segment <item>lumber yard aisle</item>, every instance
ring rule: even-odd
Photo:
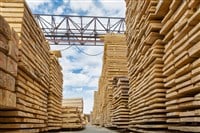
[[[67,131],[57,132],[60,133],[118,133],[118,132],[114,130],[110,130],[106,128],[102,127],[90,126],[86,126],[86,128],[82,130],[76,131]]]
[[[143,133],[177,133],[200,132],[200,53],[200,0],[126,0],[126,5],[127,9],[126,14],[126,43],[124,42],[122,46],[127,47],[126,51],[127,63],[123,68],[128,67],[128,73],[123,73],[124,77],[128,77],[128,82],[120,88],[120,81],[116,81],[122,75],[117,73],[120,69],[115,69],[120,63],[121,59],[116,56],[112,55],[112,59],[116,59],[117,63],[105,61],[109,56],[107,56],[107,52],[112,54],[120,52],[116,50],[112,43],[105,44],[105,46],[110,48],[104,50],[104,61],[101,78],[99,80],[99,86],[98,90],[94,95],[94,107],[91,116],[92,120],[92,124],[109,127],[114,127],[128,129],[132,132]],[[105,66],[112,66],[112,70],[116,72],[110,77],[109,69]]]
[[[94,109],[92,115],[93,120],[94,122],[93,124],[109,127],[113,127],[118,126],[113,124],[112,121],[112,117],[111,119],[112,114],[115,115],[117,113],[114,107],[112,109],[112,105],[113,99],[112,101],[113,93],[113,87],[115,87],[114,83],[113,82],[114,78],[126,78],[128,74],[128,70],[126,64],[127,64],[126,51],[127,47],[126,46],[125,35],[107,34],[104,38],[104,48],[103,67],[101,76],[99,80],[99,88],[98,92],[95,92],[95,98]],[[118,123],[124,123],[119,121]],[[122,114],[118,113],[120,114],[118,115],[124,115]],[[123,106],[122,109],[123,111]]]
[[[82,99],[73,99],[63,100],[63,79],[62,68],[58,60],[61,56],[60,51],[51,51],[49,44],[46,40],[42,31],[24,0],[0,0],[0,132],[7,133],[35,133],[56,130],[64,128],[83,128],[84,130],[76,132],[115,132],[105,128],[115,128],[121,131],[129,131],[135,133],[200,133],[200,0],[126,0],[126,34],[106,34],[101,38],[104,43],[104,49],[102,73],[99,79],[98,91],[94,92],[94,106],[91,115],[92,124],[97,126],[89,126],[84,129],[85,125],[83,113],[83,103]]]

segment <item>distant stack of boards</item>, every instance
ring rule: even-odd
[[[51,51],[50,64],[50,88],[48,96],[48,130],[53,130],[60,129],[62,126],[62,97],[63,88],[62,90],[63,80],[62,68],[60,65],[58,59],[58,57],[61,57],[61,55],[60,51]]]
[[[112,83],[116,80],[115,77],[125,77],[128,75],[127,62],[126,52],[127,48],[125,39],[125,35],[115,34],[107,34],[102,39],[104,42],[103,66],[101,76],[99,80],[99,87],[97,92],[95,92],[95,97],[94,95],[95,100],[93,112],[92,111],[92,116],[94,124],[109,127],[116,127],[119,123],[123,124],[121,126],[126,126],[127,122],[127,117],[123,118],[126,119],[125,121],[118,121],[117,119],[122,119],[120,117],[118,118],[117,109],[115,108],[116,104],[120,104],[121,104],[122,110],[123,110],[123,107],[122,107],[124,103],[120,103],[121,101],[123,99],[119,99],[118,103],[116,103],[115,102],[113,98],[115,92],[114,92],[113,88],[117,85]],[[128,101],[128,95],[124,95],[124,97],[126,97],[125,103],[127,103]],[[121,114],[124,111],[118,112],[119,114],[120,116]],[[118,88],[125,89],[120,87],[121,86],[119,84]],[[124,94],[119,94],[120,98]],[[116,117],[115,120],[111,117]],[[114,120],[115,122],[116,123],[111,122]],[[124,92],[120,92],[118,93],[122,93]],[[126,123],[125,125],[124,124],[124,122]]]
[[[85,127],[85,123],[86,123],[84,118],[83,109],[83,99],[81,98],[72,98],[70,99],[63,99],[62,106],[62,128],[65,129],[81,129]]]
[[[144,133],[177,133],[200,132],[200,104],[199,100],[200,96],[200,18],[200,0],[126,0],[126,44],[123,45],[127,46],[126,54],[127,59],[128,75],[123,75],[129,78],[128,100],[128,105],[129,115],[128,126],[124,126],[125,129],[129,129],[131,132]],[[106,106],[101,101],[109,99],[101,93],[107,90],[109,86],[104,83],[111,81],[110,79],[106,79],[102,82],[103,78],[109,76],[105,74],[99,79],[99,88],[94,97],[94,108],[92,114],[92,122],[94,125],[107,126],[110,121],[101,118],[107,117],[107,118],[111,117],[112,121],[108,126],[113,127],[116,123],[116,118],[121,116],[115,113],[116,107],[120,108],[120,105],[115,103],[117,91],[121,91],[116,85],[111,90],[110,99],[112,99],[114,104],[110,104],[108,108],[112,108],[111,113],[103,113],[109,110],[102,107]],[[115,126],[119,128],[123,125],[122,124]],[[104,66],[102,72],[106,70]],[[117,112],[121,112],[119,108]]]
[[[1,0],[0,3],[0,132],[15,133],[40,132],[50,130],[61,129],[62,123],[61,115],[62,113],[62,69],[58,61],[58,57],[61,57],[59,51],[51,51],[48,42],[46,42],[45,38],[39,26],[34,19],[26,3],[22,0],[15,1],[11,0]]]
[[[114,77],[113,82],[113,90],[112,107],[112,114],[111,116],[112,120],[112,124],[114,127],[121,128],[128,128],[129,122],[129,115],[128,100],[129,82],[128,78],[126,77]]]

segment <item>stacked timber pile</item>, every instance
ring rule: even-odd
[[[159,32],[162,26],[161,21],[163,17],[163,13],[156,13],[156,8],[158,4],[159,0],[126,0],[127,8],[126,17],[127,31],[128,55],[127,53],[128,59],[129,76],[130,82],[129,97],[130,119],[129,129],[135,132],[141,132],[146,133],[150,132],[154,133],[158,132],[160,133],[167,132],[168,127],[166,123],[166,108],[165,104],[166,100],[165,96],[166,94],[166,90],[164,86],[164,82],[163,69],[164,63],[162,59],[164,52],[163,36]]]
[[[148,133],[179,132],[200,132],[200,109],[199,111],[200,105],[199,99],[200,95],[200,36],[200,1],[196,0],[126,0],[127,9],[126,18],[127,31],[126,31],[128,47],[127,52],[128,61],[129,81],[130,86],[128,103],[130,111],[129,118],[129,129],[134,132]],[[113,110],[109,110],[110,104],[109,100],[115,97],[116,93],[115,89],[117,88],[116,83],[113,87],[115,88],[109,92],[110,87],[109,82],[112,81],[108,75],[107,69],[108,63],[104,62],[102,74],[99,83],[99,96],[100,102],[94,106],[100,109],[93,110],[93,114],[102,113],[98,115],[93,115],[93,121],[99,117],[100,117],[100,125],[106,125],[109,119],[109,114],[116,116],[114,111],[115,107],[113,103]],[[111,124],[114,124],[115,117],[113,117]],[[113,70],[116,67],[112,66]]]
[[[105,102],[106,96],[105,90],[106,92],[106,90],[102,88],[106,88],[105,79],[105,77],[103,71],[105,69],[102,69],[101,77],[100,77],[98,85],[98,96],[97,100],[99,101],[94,101],[97,106],[98,107],[96,111],[98,111],[93,113],[97,114],[94,118],[99,124],[100,126],[104,126],[105,121],[103,120],[107,117],[105,116],[106,112],[105,108],[106,102],[105,104],[106,100]]]
[[[10,28],[10,27],[3,17],[0,14],[0,110],[3,109],[11,109],[16,107],[16,100],[15,85],[17,74],[17,69],[18,63],[17,65],[18,57],[18,46],[19,40],[18,36],[13,29]],[[4,122],[4,119],[0,118],[0,122]]]
[[[166,76],[165,81],[165,87],[167,88],[167,92],[166,96],[167,100],[166,104],[167,108],[167,122],[169,125],[168,129],[186,132],[200,132],[200,1],[198,0],[171,0],[170,5],[163,5],[164,3],[160,2],[160,6],[164,8],[163,10],[167,8],[166,14],[162,22],[163,27],[160,31],[161,34],[165,36],[163,40],[165,44],[165,54],[163,58],[164,62],[163,74]]]
[[[84,128],[85,124],[85,122],[83,112],[83,99],[81,98],[73,98],[69,99],[63,99],[62,106],[62,128],[72,129],[77,128]]]
[[[95,103],[94,101],[93,111],[91,115],[91,123],[94,125],[100,125],[100,118],[99,113],[100,115],[99,108],[99,104],[100,100],[99,97],[99,93],[100,92],[96,91],[94,93],[94,99]]]
[[[109,127],[113,126],[111,121],[112,111],[112,106],[113,90],[113,86],[112,81],[113,77],[118,76],[127,76],[128,74],[127,66],[126,49],[127,49],[126,45],[125,36],[121,34],[107,34],[109,35],[105,35],[104,40],[103,38],[105,44],[104,47],[103,67],[101,76],[99,82],[98,97],[94,104],[97,108],[95,112],[92,113],[97,114],[93,119],[99,121],[99,125]]]
[[[62,126],[62,117],[61,119],[62,111],[62,89],[63,81],[62,68],[59,63],[58,58],[62,57],[60,51],[51,51],[50,66],[50,88],[48,96],[48,130],[53,130],[60,129]]]
[[[69,98],[67,99],[63,99],[62,102],[62,106],[73,107],[78,107],[79,112],[83,113],[83,98]]]
[[[127,129],[129,124],[129,117],[128,100],[129,82],[127,77],[114,77],[113,82],[113,90],[112,109],[113,113],[112,118],[112,123],[115,127],[120,128],[122,128]]]
[[[130,97],[131,119],[130,127],[133,131],[144,132],[162,132],[166,131],[166,127],[171,132],[200,132],[199,109],[200,105],[199,98],[200,90],[199,83],[200,79],[199,75],[200,73],[199,69],[200,65],[200,31],[200,1],[194,0],[149,0],[140,1],[132,0],[127,1],[127,17],[126,21],[127,25],[127,37],[129,48],[128,54],[129,60],[129,71],[131,88],[129,93]],[[165,103],[166,109],[164,109],[163,103]],[[164,115],[166,111],[166,116]]]
[[[62,113],[62,128],[65,129],[80,129],[84,127],[83,123],[82,122],[81,116],[82,114],[79,109],[78,107],[73,107],[63,106]]]
[[[45,39],[44,35],[38,25],[35,21],[26,3],[22,0],[15,1],[11,0],[0,0],[0,14],[4,17],[12,28],[18,33],[20,39],[19,42],[19,56],[17,61],[18,67],[18,71],[12,68],[14,64],[9,65],[9,69],[13,69],[11,71],[11,75],[14,74],[13,76],[17,76],[16,81],[15,87],[16,99],[16,108],[14,109],[0,110],[0,118],[2,122],[0,124],[0,132],[4,132],[6,131],[10,133],[25,132],[36,132],[43,131],[47,130],[48,116],[47,110],[48,108],[48,99],[50,80],[50,57],[49,46]],[[10,63],[14,63],[16,61],[8,59]],[[13,83],[9,85],[14,85]]]
[[[86,125],[91,123],[91,115],[89,114],[85,114],[84,116],[86,124]],[[92,112],[91,111],[91,113],[92,113]]]

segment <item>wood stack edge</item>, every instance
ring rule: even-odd
[[[0,109],[0,132],[16,133],[39,132],[46,131],[50,129],[56,129],[61,128],[61,118],[62,82],[62,78],[61,69],[56,57],[51,54],[49,45],[37,23],[24,0],[15,1],[11,0],[1,0],[0,5],[0,14],[4,18],[0,17],[0,53],[0,77],[4,79],[1,81],[0,96],[1,100]],[[55,122],[55,114],[56,112],[56,117],[60,115],[60,119]],[[58,107],[52,106],[55,102]]]
[[[199,101],[200,89],[199,85],[200,77],[200,31],[200,1],[196,0],[126,0],[126,21],[127,59],[129,86],[128,97],[129,119],[128,128],[131,132],[148,133],[170,133],[175,132],[177,133],[200,132],[200,119],[199,110],[200,106]],[[108,73],[103,73],[99,80],[99,88],[94,97],[94,108],[92,114],[92,120],[95,125],[105,126],[106,122],[105,117],[114,116],[111,121],[110,125],[114,125],[116,117],[120,117],[113,111],[116,109],[115,102],[117,84],[114,85],[110,94],[109,95],[114,104],[110,104],[106,95],[108,95],[107,90],[108,86],[104,83],[107,79]],[[109,108],[112,108],[111,113],[107,113]],[[103,66],[102,73],[106,67]],[[99,107],[102,110],[98,110]],[[119,125],[115,127],[121,127]]]

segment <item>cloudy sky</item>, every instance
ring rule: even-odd
[[[62,57],[60,60],[63,69],[64,79],[64,85],[63,83],[64,92],[63,94],[64,98],[83,97],[84,99],[84,112],[89,114],[92,110],[93,104],[93,95],[94,91],[98,89],[98,82],[102,67],[102,54],[95,56],[89,56],[82,53],[75,47],[71,47],[63,51],[62,52]],[[104,16],[121,17],[125,17],[125,0],[26,0],[29,6],[33,13],[37,14],[42,13],[42,14],[71,15],[96,16]],[[93,47],[85,46],[80,48],[85,52],[89,54],[97,54],[103,52],[103,47],[99,46]],[[69,46],[53,46],[50,48],[59,50],[60,49],[64,49]]]

